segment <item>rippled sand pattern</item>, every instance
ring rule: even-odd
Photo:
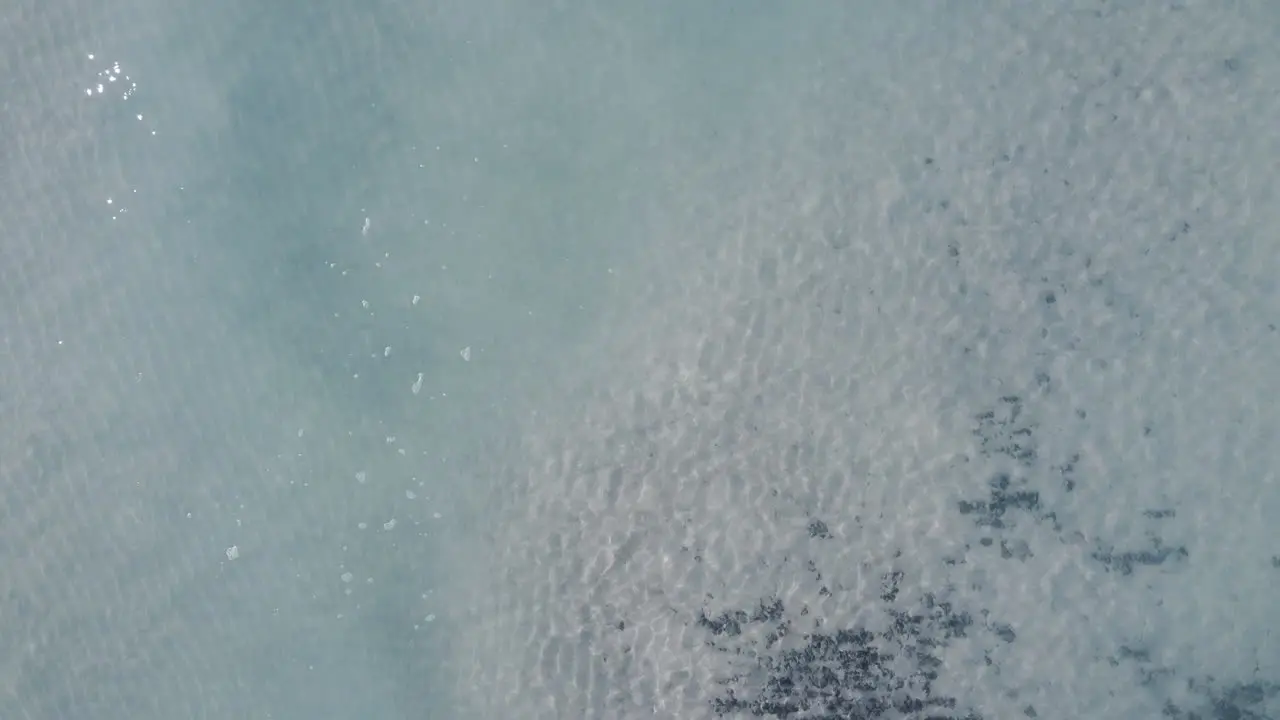
[[[566,717],[1204,717],[1275,717],[1280,689],[1275,639],[1264,633],[1277,580],[1270,520],[1280,508],[1271,438],[1280,428],[1265,402],[1279,381],[1263,359],[1276,352],[1278,252],[1264,229],[1276,223],[1274,155],[1280,135],[1258,123],[1276,109],[1240,111],[1261,89],[1244,69],[1243,47],[1275,60],[1237,19],[1154,7],[1116,9],[1102,3],[1065,12],[1011,11],[949,34],[943,24],[905,28],[882,52],[898,64],[883,66],[855,48],[781,87],[760,90],[758,113],[684,189],[688,203],[654,237],[650,267],[664,269],[581,356],[571,359],[563,398],[531,419],[494,538],[495,582],[474,625],[489,631],[468,682],[487,699],[479,716]]]

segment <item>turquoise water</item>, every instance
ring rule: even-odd
[[[1274,11],[1263,5],[1072,3],[1054,7],[729,3],[560,3],[46,4],[26,1],[0,13],[0,103],[0,573],[0,718],[478,718],[783,717],[800,710],[836,717],[1275,717],[1280,696],[1280,647],[1270,630],[1279,575],[1274,435],[1280,254],[1267,232],[1278,219]]]

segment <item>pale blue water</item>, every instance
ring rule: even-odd
[[[1280,18],[1268,3],[844,4],[507,2],[377,3],[18,3],[0,12],[0,632],[0,718],[189,718],[1075,717],[1274,718],[1280,715],[1280,640],[1274,635],[1280,554],[1275,357],[1280,357],[1277,49]]]

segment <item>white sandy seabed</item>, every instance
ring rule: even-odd
[[[1242,20],[1147,6],[1113,13],[1032,11],[979,23],[968,36],[922,30],[889,42],[905,71],[834,61],[757,91],[756,112],[719,136],[707,157],[691,158],[642,261],[619,273],[615,305],[529,414],[519,448],[493,461],[487,537],[466,557],[476,577],[455,645],[461,712],[489,718],[814,717],[1266,718],[1280,714],[1280,641],[1274,632],[1280,571],[1275,439],[1280,430],[1272,405],[1280,380],[1266,359],[1280,357],[1276,182],[1278,100],[1262,80],[1278,58]]]

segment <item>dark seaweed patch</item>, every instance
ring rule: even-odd
[[[960,501],[958,505],[961,514],[972,515],[978,525],[999,528],[1005,527],[1005,516],[1009,510],[1023,510],[1029,512],[1034,512],[1040,510],[1040,492],[1017,486],[1010,475],[1001,472],[989,480],[989,494],[987,499],[975,501]]]
[[[1122,646],[1120,655],[1112,659],[1112,664],[1118,666],[1126,662],[1135,665],[1142,684],[1152,686],[1167,682],[1176,682],[1182,685],[1194,699],[1181,705],[1167,700],[1160,715],[1171,720],[1279,720],[1277,712],[1280,695],[1280,683],[1258,680],[1242,683],[1223,683],[1213,676],[1182,678],[1171,668],[1154,664],[1147,649]]]
[[[809,537],[826,539],[831,537],[828,526],[820,520],[815,519],[810,522],[808,526]]]
[[[1032,467],[1038,455],[1032,436],[1035,427],[1024,419],[1024,401],[1019,395],[1007,395],[1000,398],[995,408],[982,412],[976,416],[977,426],[972,433],[978,438],[982,454],[989,456],[1005,456],[1014,460],[1021,466]]]
[[[1174,547],[1166,547],[1158,537],[1150,538],[1152,546],[1148,549],[1127,551],[1118,551],[1113,548],[1100,549],[1092,553],[1092,557],[1100,562],[1110,570],[1115,570],[1124,575],[1131,575],[1137,566],[1160,566],[1171,560],[1186,560],[1189,556],[1189,552],[1184,546]]]
[[[891,717],[924,720],[980,720],[980,715],[960,708],[956,698],[941,696],[933,687],[944,665],[936,652],[954,638],[963,637],[973,624],[972,617],[929,594],[910,610],[885,606],[889,628],[880,632],[854,627],[822,631],[820,623],[803,636],[802,646],[777,651],[777,640],[791,630],[782,603],[776,598],[762,602],[756,611],[728,611],[713,619],[701,613],[697,623],[711,632],[710,646],[744,660],[748,667],[720,681],[724,691],[710,702],[716,714],[745,713],[756,717],[872,720]],[[882,599],[888,604],[898,599],[903,574],[894,572],[882,577]],[[742,628],[751,622],[770,625],[763,644],[741,642]],[[995,624],[994,633],[1009,643],[1015,638],[1011,628]],[[808,608],[803,608],[798,616],[806,617]]]

